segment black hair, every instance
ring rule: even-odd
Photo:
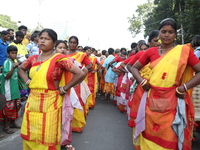
[[[7,29],[8,32],[13,31],[14,33],[14,29]]]
[[[151,42],[153,38],[158,37],[159,31],[160,30],[154,30],[152,31],[151,31],[149,35],[148,42]]]
[[[191,42],[191,46],[194,47],[192,48],[200,46],[200,35],[195,35],[192,40]]]
[[[28,28],[26,26],[22,25],[18,27],[18,30],[22,30],[23,29],[28,30]]]
[[[159,25],[159,29],[158,27],[159,31],[163,26],[169,25],[173,26],[172,27],[175,31],[176,34],[177,32],[177,24],[173,18],[167,18],[163,20],[162,20]]]
[[[145,43],[141,43],[139,46],[140,50],[141,48],[141,46],[144,45],[148,47],[149,49],[149,45]]]
[[[114,49],[113,48],[109,48],[108,51],[109,56],[110,55],[114,53]]]
[[[94,48],[92,48],[92,52],[95,52],[93,51],[98,52],[95,48]]]
[[[116,54],[120,52],[120,49],[116,49],[115,51],[115,55]]]
[[[36,31],[38,30],[34,31],[31,35],[30,39],[32,40],[30,41],[34,41],[34,39],[39,35],[40,31]]]
[[[18,51],[18,48],[16,47],[17,46],[11,45],[7,47],[7,51],[8,55],[11,51]]]
[[[0,32],[2,36],[3,35],[7,35],[10,34],[8,31],[4,30]]]
[[[102,50],[102,55],[105,55],[107,51],[106,50]]]
[[[87,46],[86,45],[83,49],[84,53],[85,52],[89,49],[91,49],[91,47]]]
[[[79,42],[79,41],[77,37],[75,36],[71,36],[69,39],[69,41],[74,38],[76,41],[78,46]]]
[[[124,49],[126,52],[126,48],[121,48],[120,51],[121,53]]]
[[[121,52],[121,54],[126,55],[127,55],[127,52]]]
[[[55,47],[55,48],[61,43],[65,44],[66,48],[68,48],[68,47],[65,41],[63,40],[57,40]]]
[[[78,46],[78,48],[82,47],[83,50],[83,47],[81,46]]]
[[[133,49],[137,47],[137,43],[133,42],[132,44],[131,42],[131,49]]]
[[[45,28],[47,29],[43,29],[39,34],[39,36],[41,36],[43,32],[47,32],[50,37],[52,38],[53,42],[56,42],[57,40],[57,33],[52,29]]]
[[[24,33],[21,31],[17,31],[15,34],[16,38],[18,36],[24,36]]]

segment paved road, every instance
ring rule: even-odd
[[[99,96],[97,99],[97,103],[94,109],[90,110],[89,114],[87,118],[87,124],[84,129],[82,133],[73,133],[73,141],[72,143],[76,150],[133,150],[132,140],[131,136],[132,132],[131,128],[127,126],[127,118],[125,114],[118,111],[116,107],[112,104],[109,104],[102,101]],[[19,135],[20,134],[20,130],[16,129],[16,133],[12,134],[13,135],[8,135],[1,131],[2,127],[2,125],[0,125],[0,134],[2,134],[6,135],[2,140],[1,138],[0,141],[0,150],[22,150],[22,140]],[[193,150],[200,150],[200,133],[197,133],[197,137],[196,140],[193,145]],[[20,123],[22,119],[20,118],[19,117],[18,123]]]

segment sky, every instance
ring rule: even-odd
[[[79,45],[86,46],[91,46],[97,49],[107,49],[111,47],[115,49],[124,47],[130,49],[131,42],[137,42],[142,39],[144,39],[143,34],[144,33],[138,34],[134,39],[128,30],[129,24],[127,18],[132,16],[137,8],[137,5],[144,4],[148,0],[3,0],[1,4],[0,14],[9,15],[13,21],[21,21],[21,24],[17,25],[26,25],[29,29],[34,29],[37,25],[39,21],[44,28],[51,28],[55,30],[61,39],[61,27],[64,31],[64,36],[69,37],[73,35],[77,36],[79,40]]]

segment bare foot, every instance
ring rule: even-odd
[[[75,148],[71,145],[66,145],[67,150],[75,150]]]

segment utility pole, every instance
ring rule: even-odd
[[[182,15],[181,4],[181,0],[179,2],[179,8],[181,19],[181,34],[182,40],[182,44],[184,44],[184,34],[182,22]]]

